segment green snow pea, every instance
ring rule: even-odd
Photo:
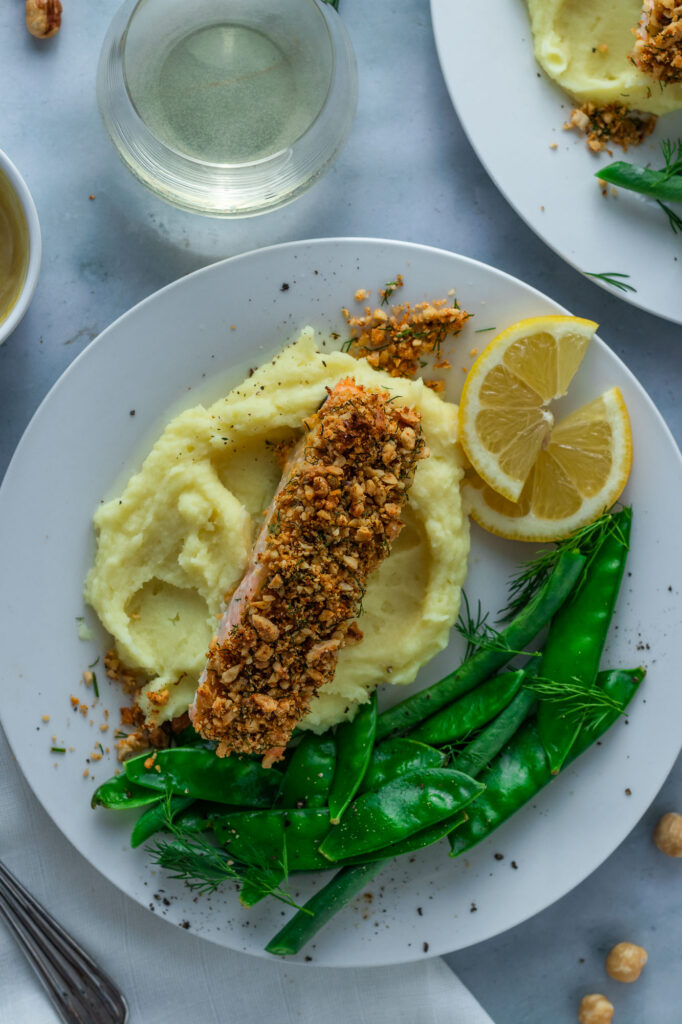
[[[621,583],[628,550],[632,516],[632,509],[627,507],[611,516],[609,526],[590,558],[583,582],[552,619],[537,674],[556,683],[577,683],[589,690],[594,684]],[[540,699],[538,711],[538,729],[553,774],[558,773],[571,749],[580,729],[581,719],[566,714],[566,704]]]
[[[398,842],[369,853],[346,859],[343,863],[352,865],[367,863],[381,859],[393,858],[418,851],[439,841],[444,838],[467,821],[468,816],[466,810],[461,810],[437,823],[426,827]],[[331,866],[327,861],[327,867]]]
[[[273,769],[264,769],[257,761],[232,757],[219,759],[214,752],[199,748],[181,748],[177,747],[156,752],[153,762],[148,769],[149,756],[143,754],[126,762],[126,775],[129,780],[153,790],[228,804],[251,807],[270,807],[275,800],[281,780],[281,773]]]
[[[682,178],[679,174],[671,175],[664,170],[653,170],[622,161],[616,161],[597,171],[595,176],[618,187],[637,192],[658,200],[682,202]]]
[[[336,744],[337,756],[336,767],[328,801],[332,824],[337,823],[353,798],[362,782],[371,756],[375,738],[377,723],[377,698],[375,690],[368,702],[360,707],[352,721],[343,724],[336,730]]]
[[[540,736],[537,720],[533,718],[521,727],[481,776],[486,788],[484,793],[468,807],[469,820],[451,836],[451,856],[456,856],[468,850],[488,836],[541,790],[553,777]],[[625,706],[632,700],[645,673],[642,668],[631,670],[615,670],[600,673],[597,682],[604,692]],[[618,719],[619,715],[615,710],[583,724],[569,760],[576,758],[597,740]]]
[[[431,744],[441,744],[457,740],[491,721],[506,707],[518,692],[525,677],[523,669],[501,674],[490,679],[428,719],[409,734],[409,738]]]
[[[303,871],[329,868],[329,861],[318,852],[318,847],[329,831],[329,811],[325,809],[272,810],[236,812],[224,815],[212,815],[210,819],[211,826],[222,847],[239,862],[257,867],[286,864],[288,871]]]
[[[456,813],[482,793],[485,787],[461,773],[444,768],[430,768],[396,778],[376,791],[363,794],[352,803],[340,824],[332,829],[318,848],[331,862],[374,852],[397,842]]]
[[[377,724],[376,741],[391,735],[409,731],[453,701],[472,690],[487,679],[510,660],[510,655],[505,651],[481,649],[461,664],[459,668],[440,681],[408,698],[380,715]],[[556,613],[571,592],[586,562],[585,556],[575,549],[567,549],[561,553],[551,574],[524,608],[500,634],[511,650],[520,650],[528,644]]]
[[[536,698],[530,691],[521,689],[506,708],[473,740],[451,762],[450,767],[476,778],[512,737],[524,722],[536,705]]]
[[[111,809],[124,810],[157,803],[163,798],[158,793],[130,781],[124,773],[113,777],[101,784],[95,791],[91,799],[91,805],[94,809],[98,805]]]
[[[131,833],[131,847],[136,848],[157,832],[163,829],[166,824],[166,811],[165,800],[147,809],[138,819]],[[195,801],[193,797],[186,797],[172,796],[170,800],[170,808],[172,816],[190,807]]]
[[[307,733],[295,749],[284,774],[278,801],[279,805],[286,808],[302,807],[307,808],[321,808],[326,806],[336,766],[336,745],[333,736],[327,735],[318,736],[312,733]]]
[[[424,768],[443,767],[447,756],[424,743],[417,742],[411,738],[396,738],[384,741],[376,746],[372,752],[368,767],[357,793],[359,795],[370,790],[375,790],[397,777]]]

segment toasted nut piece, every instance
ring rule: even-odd
[[[613,1018],[614,1008],[612,1003],[604,996],[600,994],[590,994],[583,997],[580,1004],[578,1012],[578,1018],[579,1024],[610,1024]]]
[[[52,37],[57,33],[61,25],[62,7],[60,0],[26,0],[25,11],[26,26],[31,35],[36,38],[45,39]]]
[[[682,815],[675,812],[668,812],[662,816],[655,828],[653,835],[656,846],[665,854],[672,857],[682,857]]]
[[[606,962],[606,970],[610,977],[619,981],[629,983],[636,981],[648,959],[648,954],[641,946],[628,942],[621,942],[614,946],[607,955]]]

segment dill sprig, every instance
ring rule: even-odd
[[[662,153],[665,163],[665,167],[660,171],[664,176],[663,180],[676,176],[682,176],[682,139],[679,139],[674,142],[670,139],[664,139],[661,144]]]
[[[624,292],[637,292],[636,288],[624,280],[631,276],[625,273],[609,272],[598,273],[594,272],[584,272],[585,276],[589,276],[602,281],[607,284]]]
[[[592,522],[556,544],[553,548],[541,550],[534,559],[522,564],[519,570],[511,577],[508,590],[508,603],[500,613],[500,621],[507,621],[516,615],[530,600],[550,575],[563,551],[577,549],[586,557],[586,562],[574,589],[571,601],[581,588],[594,558],[607,537],[613,534],[620,535],[623,545],[628,544],[613,514],[613,510],[609,510]]]
[[[668,218],[670,226],[674,234],[682,231],[682,218],[665,203],[660,200],[655,200],[659,206],[666,214]]]
[[[611,713],[626,714],[624,706],[599,688],[586,688],[584,684],[575,677],[568,681],[560,683],[547,678],[536,676],[527,676],[522,685],[543,700],[564,706],[563,713],[566,717],[589,718],[590,724],[596,727]]]
[[[383,289],[380,291],[381,299],[380,301],[381,305],[388,305],[391,296],[401,285],[403,281],[396,279],[385,284]]]
[[[477,604],[476,617],[472,615],[471,608],[466,593],[462,591],[462,605],[455,628],[467,641],[465,660],[469,659],[479,650],[502,652],[506,654],[511,658],[518,655],[523,655],[531,657],[538,657],[541,653],[536,651],[531,652],[513,649],[506,638],[488,622],[489,613],[483,614],[480,599]]]
[[[167,792],[164,803],[164,826],[174,837],[170,840],[159,840],[148,850],[154,862],[169,872],[171,878],[184,881],[189,888],[205,894],[213,893],[224,881],[234,881],[242,885],[247,884],[264,896],[271,896],[283,903],[299,910],[303,909],[283,885],[288,878],[288,862],[284,840],[282,861],[271,865],[246,865],[236,860],[223,850],[210,842],[200,833],[186,830],[176,821],[171,802],[171,794]]]

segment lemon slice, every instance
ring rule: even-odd
[[[590,320],[564,316],[544,316],[524,320],[514,324],[497,335],[476,360],[466,378],[459,408],[459,440],[476,472],[491,488],[511,501],[518,501],[531,470],[552,432],[554,420],[548,404],[565,394],[598,325]]]
[[[510,501],[495,491],[472,469],[467,470],[463,490],[465,504],[473,519],[488,531],[512,539],[532,541],[551,541],[560,539],[592,521],[615,502],[625,488],[632,462],[632,438],[627,408],[618,387],[614,387],[567,417],[552,429],[547,445],[540,450],[517,503]]]

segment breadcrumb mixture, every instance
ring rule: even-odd
[[[362,637],[355,623],[369,575],[390,552],[391,544],[402,528],[401,514],[418,460],[426,456],[418,411],[394,405],[388,391],[366,389],[349,378],[328,389],[329,397],[305,424],[306,434],[293,453],[268,514],[245,580],[228,608],[219,637],[211,643],[206,670],[190,713],[195,728],[206,738],[219,741],[217,753],[223,757],[231,752],[263,754],[266,767],[280,758],[295,726],[307,711],[318,688],[333,678],[340,648]]]
[[[643,10],[632,55],[637,67],[661,83],[669,83],[682,82],[682,5],[673,0],[644,0]]]
[[[412,305],[405,303],[387,308],[366,306],[363,315],[354,315],[347,309],[341,310],[350,330],[350,339],[343,348],[356,358],[364,358],[376,369],[384,370],[392,376],[414,378],[427,363],[424,357],[433,353],[437,355],[436,368],[448,369],[450,364],[440,350],[447,336],[459,334],[470,316],[456,304],[450,304],[444,299]],[[399,274],[395,281],[380,292],[382,303],[387,304],[389,296],[404,283]],[[444,382],[439,380],[425,380],[426,385],[438,392],[444,391]]]
[[[654,130],[657,119],[656,115],[648,115],[629,110],[625,106],[615,102],[599,107],[590,101],[573,110],[569,120],[563,126],[565,130],[576,130],[585,135],[588,148],[593,152],[600,152],[610,144],[617,144],[625,150],[630,146],[638,145]]]

